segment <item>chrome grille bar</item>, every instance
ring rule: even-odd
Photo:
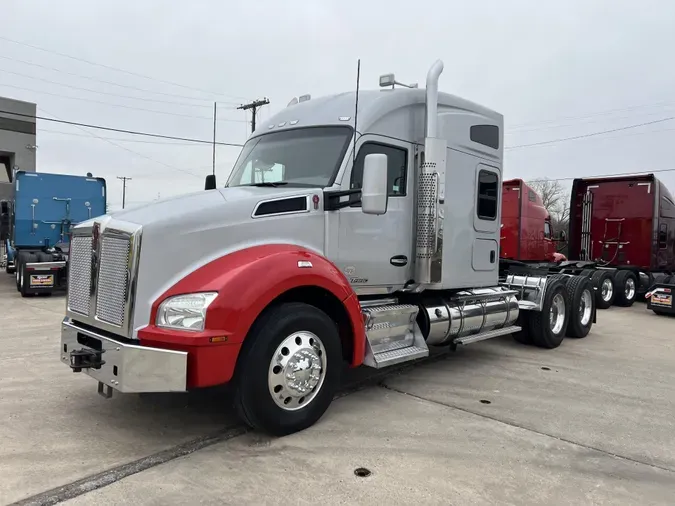
[[[132,337],[133,331],[134,294],[138,269],[142,227],[136,224],[115,220],[106,215],[92,224],[74,227],[69,260],[68,302],[65,314],[71,319],[125,337]]]
[[[90,291],[92,271],[91,267],[92,239],[91,235],[86,236],[73,236],[71,241],[69,253],[68,292],[67,302],[69,310],[84,315],[89,315],[91,303]]]
[[[116,326],[123,326],[126,314],[126,303],[128,294],[130,267],[130,237],[103,234],[101,241],[101,248],[98,275],[96,302],[96,317],[100,320]]]

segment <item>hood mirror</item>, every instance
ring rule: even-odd
[[[216,178],[215,174],[211,174],[206,176],[205,181],[205,190],[212,190],[216,189]]]

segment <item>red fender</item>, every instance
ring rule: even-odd
[[[192,272],[161,295],[152,305],[151,324],[138,331],[140,344],[161,348],[188,351],[188,388],[225,384],[232,378],[238,354],[251,325],[268,304],[284,292],[297,287],[308,286],[320,287],[330,292],[342,302],[350,319],[354,336],[352,366],[357,366],[362,363],[365,350],[365,331],[359,302],[347,279],[337,267],[324,257],[299,246],[279,244],[271,244],[248,248],[218,258]],[[159,305],[169,297],[182,294],[211,291],[220,293],[207,310],[206,327],[203,332],[190,332],[164,329],[154,326]],[[311,262],[312,268],[298,268],[299,261]]]

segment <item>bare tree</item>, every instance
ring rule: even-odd
[[[527,183],[534,191],[538,193],[550,215],[553,228],[556,232],[564,231],[568,233],[568,228],[570,211],[569,207],[570,197],[569,192],[556,180],[551,180],[546,178],[531,181]]]

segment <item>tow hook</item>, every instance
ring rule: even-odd
[[[84,349],[70,351],[70,367],[75,373],[79,373],[84,369],[100,369],[106,362],[101,358],[105,350],[98,350]]]

